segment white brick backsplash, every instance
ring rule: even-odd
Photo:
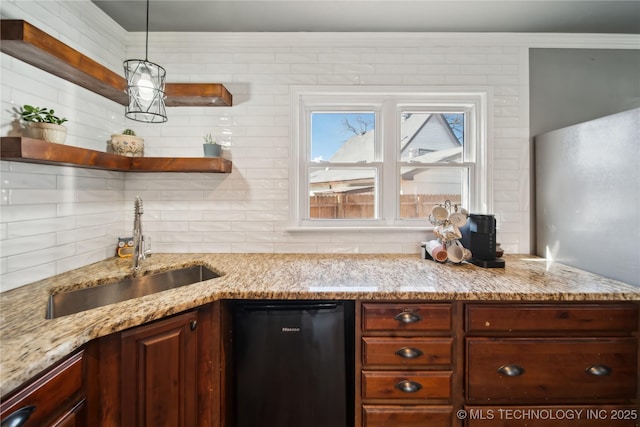
[[[56,237],[55,233],[48,233],[46,234],[42,234],[10,239],[9,238],[2,242],[2,257],[26,253],[56,246]]]
[[[241,243],[239,244],[232,244],[232,249],[230,250],[234,253],[265,253],[274,252],[274,245],[269,243]]]
[[[2,274],[2,279],[0,282],[0,291],[4,292],[26,284],[51,277],[61,271],[67,271],[72,268],[66,270],[57,270],[56,263],[52,262],[47,264],[33,264],[28,268]],[[85,256],[82,259],[82,263],[73,268],[76,268],[82,265],[86,265],[90,263]]]
[[[59,259],[75,255],[75,247],[72,243],[67,245],[58,245],[54,247],[41,250],[36,250],[18,255],[9,257],[8,260],[8,272],[12,272],[26,269],[32,267],[35,259],[36,264],[48,264],[54,262]]]
[[[11,109],[27,103],[51,107],[69,119],[68,144],[105,151],[111,134],[130,126],[145,139],[145,156],[202,157],[202,136],[210,132],[229,145],[222,156],[233,160],[232,174],[126,173],[0,161],[2,202],[0,256],[2,291],[113,256],[117,237],[131,234],[134,196],[139,195],[144,199],[144,228],[155,252],[224,252],[419,253],[419,241],[432,237],[429,232],[288,232],[290,147],[292,138],[291,85],[385,85],[483,87],[494,94],[490,116],[492,143],[493,207],[499,223],[498,237],[507,252],[528,252],[530,244],[528,90],[528,44],[526,36],[463,34],[351,34],[346,38],[341,34],[154,33],[149,55],[168,70],[167,82],[222,82],[234,96],[234,106],[218,108],[186,107],[168,108],[169,121],[164,124],[144,124],[125,119],[122,106],[1,53],[0,127],[3,137],[17,132]],[[72,1],[2,2],[2,17],[27,20],[121,75],[123,59],[144,53],[144,34],[128,34],[88,0]]]
[[[50,218],[51,217],[38,220],[8,222],[7,238],[11,239],[20,237],[38,235],[69,230],[73,230],[77,226],[73,217],[68,217]]]

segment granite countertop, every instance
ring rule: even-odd
[[[301,299],[440,300],[596,301],[640,300],[640,288],[532,256],[507,255],[505,269],[485,269],[468,264],[457,265],[442,264],[422,259],[417,255],[229,254],[155,254],[143,262],[143,269],[139,274],[148,274],[174,268],[201,264],[220,274],[218,278],[91,310],[50,320],[44,319],[49,294],[71,289],[97,285],[131,276],[131,260],[112,258],[0,294],[0,396],[4,395],[92,339],[221,299]]]

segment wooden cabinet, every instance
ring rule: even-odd
[[[168,319],[132,329],[121,334],[121,359],[122,363],[121,388],[122,427],[154,427],[165,426],[169,427],[194,426],[197,415],[197,336],[195,332],[197,325],[197,312],[189,312]]]
[[[566,426],[570,419],[582,426],[638,426],[638,305],[633,303],[607,304],[490,304],[470,303],[465,306],[465,407],[468,416],[467,425],[474,427],[497,425],[513,427],[530,426]]]
[[[0,405],[0,417],[3,425],[20,425],[24,427],[48,426],[53,427],[77,427],[88,426],[86,415],[86,403],[85,376],[84,351],[79,351],[61,362],[37,378],[4,399]],[[27,419],[23,424],[15,424],[17,418]]]
[[[356,424],[365,427],[397,426],[407,427],[416,426],[451,427],[453,420],[452,389],[454,370],[453,306],[448,303],[387,303],[367,302],[360,305],[361,326],[357,332],[359,343],[358,355],[359,391],[356,401]]]
[[[217,305],[213,304],[100,338],[98,342],[98,381],[100,390],[96,398],[100,403],[95,419],[95,424],[104,427],[168,427],[219,426],[220,412],[220,395],[218,362],[219,356],[214,355],[219,350],[213,317]]]
[[[638,427],[639,423],[639,302],[591,303],[381,302],[356,302],[355,399],[355,427]],[[80,427],[173,426],[219,427],[232,425],[232,331],[230,318],[220,301],[199,308],[99,338],[3,399],[0,406],[2,420],[21,408],[36,406],[26,426]]]

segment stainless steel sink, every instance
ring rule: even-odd
[[[47,309],[46,318],[51,319],[143,296],[219,277],[218,274],[201,265],[196,265],[167,271],[160,273],[125,279],[117,282],[50,295]]]

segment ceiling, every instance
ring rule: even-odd
[[[448,0],[442,1],[420,0],[293,0],[282,1],[262,0],[172,0],[150,0],[149,31],[204,32],[526,32],[569,33],[617,33],[640,34],[640,1],[590,0],[567,0],[557,1],[535,0]],[[145,31],[146,0],[91,0],[127,31]]]

